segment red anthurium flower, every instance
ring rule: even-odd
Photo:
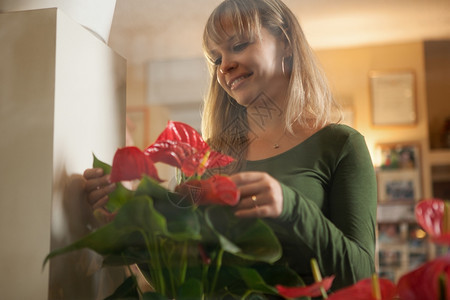
[[[161,181],[158,176],[157,171],[151,159],[146,155],[137,147],[125,147],[117,150],[114,157],[113,162],[110,178],[111,182],[126,181],[130,180],[139,179],[145,174],[159,181]]]
[[[377,300],[373,294],[372,278],[368,278],[359,281],[353,285],[339,290],[329,295],[328,300],[346,300],[350,299],[355,300]],[[378,281],[379,286],[381,295],[381,300],[390,300],[395,299],[397,293],[395,284],[390,281],[389,279],[379,278]]]
[[[196,174],[201,175],[205,172],[206,168],[205,164],[206,166],[207,160],[205,163],[205,155],[208,155],[208,152],[204,153],[202,152],[198,152],[191,155],[184,160],[182,164],[181,169],[184,174],[189,177],[194,175]],[[206,159],[208,159],[207,156]]]
[[[329,277],[325,277],[322,281],[316,282],[312,284],[307,286],[297,287],[288,287],[280,285],[276,286],[278,293],[284,297],[288,298],[307,297],[315,297],[322,296],[321,289],[328,290],[331,286],[335,276],[331,276]]]
[[[186,143],[195,149],[200,152],[209,149],[209,147],[198,132],[190,126],[184,123],[180,122],[169,121],[164,131],[160,134],[156,140],[156,142],[163,141],[170,141]]]
[[[397,286],[400,299],[405,300],[439,299],[440,292],[439,291],[439,278],[443,273],[448,278],[450,278],[450,255],[440,257],[424,264],[420,267],[402,276],[399,280]],[[446,287],[447,295],[446,299],[450,299],[450,281],[447,279]]]
[[[228,165],[229,164],[235,160],[231,157],[220,153],[215,151],[211,151],[207,163],[205,167],[209,169],[210,168],[216,168]]]
[[[444,225],[450,220],[445,221],[444,213],[444,209],[445,205],[444,201],[440,199],[427,199],[419,202],[416,206],[415,210],[416,220],[421,226],[431,237],[433,241],[437,243],[442,244],[450,245],[450,232],[446,232],[443,229]]]
[[[234,182],[229,177],[220,175],[214,175],[206,180],[191,180],[183,183],[176,187],[176,192],[183,194],[189,197],[192,203],[199,205],[203,205],[212,204],[233,206],[238,203],[240,194]]]
[[[182,168],[183,163],[186,159],[194,154],[195,149],[189,145],[189,144],[177,141],[165,140],[167,141],[158,141],[154,143],[150,146],[146,148],[145,153],[147,155],[155,162],[162,162],[175,167]]]
[[[207,168],[212,168],[225,166],[232,162],[233,158],[211,150],[209,146],[195,129],[188,125],[180,122],[169,121],[167,126],[154,143],[145,149],[145,153],[155,162],[163,162],[181,169],[186,176],[191,176],[197,174],[202,175]],[[207,154],[208,156],[206,161],[204,161]]]

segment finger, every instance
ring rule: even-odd
[[[101,200],[115,189],[115,184],[113,183],[107,186],[92,190],[88,195],[87,199],[88,199],[89,204],[94,206],[97,202]]]
[[[103,169],[99,168],[89,168],[91,169],[86,169],[83,174],[83,177],[86,179],[91,179],[99,177],[103,175]]]
[[[230,178],[238,187],[249,184],[250,183],[256,182],[262,179],[265,173],[259,172],[255,172],[249,171],[251,172],[242,172],[231,175]]]
[[[106,205],[109,199],[108,195],[104,196],[92,205],[92,207],[94,210],[98,208],[100,208]]]
[[[252,196],[256,196],[265,192],[266,189],[264,185],[260,181],[257,181],[250,183],[239,187],[239,191],[241,196],[241,200],[243,198],[251,198]]]
[[[235,215],[236,217],[245,218],[258,218],[267,217],[269,214],[269,207],[266,205],[260,206],[258,205],[254,207],[249,209],[244,209],[235,211]]]
[[[107,186],[111,184],[110,180],[110,175],[108,174],[101,177],[90,179],[86,181],[85,190],[88,192],[94,191]]]
[[[260,206],[265,204],[265,201],[262,195],[260,194],[251,194],[251,196],[249,196],[242,198],[242,196],[240,202],[236,205],[236,209],[240,210],[241,209],[249,209],[254,208],[254,207],[259,205]]]

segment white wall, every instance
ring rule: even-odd
[[[97,271],[99,258],[88,251],[82,251],[53,260],[42,270],[42,262],[51,249],[57,248],[77,239],[88,232],[89,213],[83,205],[81,173],[92,164],[92,152],[105,161],[111,162],[116,148],[124,144],[125,132],[125,61],[91,33],[56,9],[45,9],[32,11],[0,14],[0,114],[0,234],[1,238],[0,257],[0,289],[3,299],[93,299],[105,297],[114,286],[105,284],[105,278],[113,280],[102,271]]]

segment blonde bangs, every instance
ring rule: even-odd
[[[208,20],[205,27],[203,37],[203,50],[206,56],[211,63],[214,63],[213,56],[211,52],[211,48],[212,44],[219,44],[232,38],[248,38],[252,40],[260,36],[260,28],[261,28],[259,12],[256,7],[247,3],[238,3],[232,0],[227,0],[223,2],[213,11]]]

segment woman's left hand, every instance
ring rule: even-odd
[[[229,177],[237,186],[240,192],[240,201],[236,207],[235,215],[239,217],[266,217],[275,218],[280,216],[283,208],[283,198],[281,186],[279,182],[268,174],[263,172],[240,172]]]

